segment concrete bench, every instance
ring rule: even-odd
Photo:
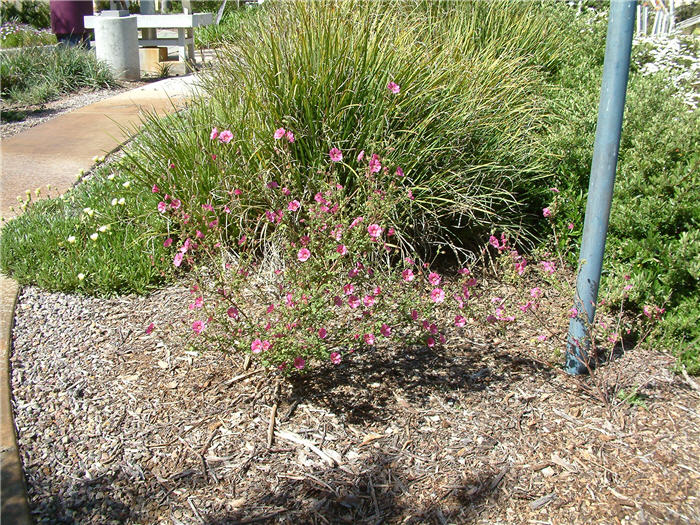
[[[137,28],[145,34],[140,37],[138,42],[140,47],[177,46],[178,50],[179,61],[195,63],[194,42],[193,29],[213,24],[213,13],[197,13],[193,14],[173,14],[161,15],[157,14],[141,15],[135,15],[137,19]],[[157,38],[157,30],[173,29],[177,31],[177,38]],[[94,29],[96,16],[84,16],[85,28]]]

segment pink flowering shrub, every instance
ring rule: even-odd
[[[174,232],[163,244],[172,250],[173,265],[180,267],[200,267],[209,269],[198,273],[188,314],[194,341],[204,347],[216,347],[241,354],[250,354],[264,364],[288,373],[303,371],[319,363],[338,364],[355,351],[372,351],[393,341],[403,344],[412,341],[432,347],[445,343],[446,328],[437,319],[454,318],[454,326],[463,327],[468,317],[468,300],[474,281],[467,269],[450,282],[402,249],[399,240],[401,226],[390,223],[391,210],[408,197],[401,168],[382,166],[382,158],[376,152],[358,160],[354,168],[364,174],[351,189],[341,185],[339,176],[344,158],[339,148],[333,148],[326,154],[327,169],[321,186],[301,190],[282,172],[273,180],[261,181],[257,191],[259,216],[243,216],[250,211],[235,190],[225,190],[226,201],[216,203],[216,194],[198,206],[174,204],[182,199],[164,194],[156,212],[170,217]],[[236,243],[226,243],[223,233],[232,223],[238,228]],[[270,139],[289,145],[288,130],[278,129]],[[227,144],[218,133],[211,138],[214,152]],[[447,314],[447,309],[457,309],[458,315]]]

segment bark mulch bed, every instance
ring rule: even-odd
[[[633,348],[586,379],[571,378],[546,363],[558,344],[537,341],[527,323],[514,326],[509,335],[495,335],[477,321],[451,335],[447,349],[385,348],[357,354],[336,367],[326,366],[294,382],[280,381],[274,373],[243,367],[240,359],[217,353],[197,354],[188,349],[187,327],[172,322],[191,300],[187,288],[171,287],[144,298],[95,299],[23,289],[17,307],[12,364],[16,422],[33,515],[39,523],[512,523],[700,523],[700,442],[697,383],[673,372],[674,358],[649,347]],[[565,312],[567,298],[552,298],[549,307]],[[272,412],[277,416],[272,447],[267,446]],[[143,330],[153,320],[157,329],[148,336]],[[637,393],[623,402],[618,390]],[[556,317],[554,311],[540,310],[540,315]]]

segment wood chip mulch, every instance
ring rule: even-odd
[[[281,380],[273,373],[252,367],[244,370],[240,359],[213,352],[199,355],[188,349],[187,328],[175,322],[191,298],[186,287],[170,287],[145,298],[96,299],[44,292],[30,287],[21,292],[15,319],[12,381],[16,422],[33,515],[38,523],[155,523],[160,524],[299,523],[700,523],[700,441],[697,380],[673,373],[674,358],[642,344],[602,367],[589,379],[573,379],[547,363],[558,344],[537,341],[525,322],[514,327],[511,335],[495,334],[477,321],[454,331],[445,349],[385,348],[357,353],[337,367],[325,366],[295,381]],[[549,315],[566,310],[566,298],[552,298]],[[272,446],[268,446],[271,412],[276,414]],[[157,328],[150,336],[143,330],[152,321]],[[637,392],[630,403],[620,392]],[[564,332],[566,318],[556,324]]]

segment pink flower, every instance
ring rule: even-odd
[[[184,256],[182,252],[178,252],[175,256],[173,262],[174,266],[176,267],[180,267],[181,264]]]
[[[211,132],[210,135],[210,140],[215,140],[219,135],[218,129],[215,127],[213,127]]]
[[[152,187],[152,193],[158,193],[160,191],[157,185],[154,184]]]
[[[237,319],[239,318],[239,314],[238,309],[232,306],[227,309],[227,316],[233,319]]]
[[[330,359],[333,364],[336,365],[340,364],[341,360],[341,356],[340,353],[336,352],[332,352],[330,355]]]
[[[375,303],[375,297],[371,295],[366,295],[363,299],[363,303],[367,308],[371,308]]]
[[[382,290],[381,289],[379,286],[376,286],[373,290],[373,295],[378,296],[380,295]]]
[[[372,347],[375,343],[375,336],[370,333],[366,333],[368,334],[364,334],[363,338],[366,344]]]
[[[339,296],[335,296],[333,299],[334,305],[338,307],[340,307],[343,305],[343,301],[342,300]]]
[[[534,302],[528,300],[525,304],[521,305],[518,306],[519,309],[524,312],[528,310],[529,309],[535,310],[535,303],[532,303]]]
[[[337,148],[333,147],[329,152],[330,160],[333,162],[338,162],[342,161],[343,157],[341,150]]]
[[[407,192],[408,198],[411,200],[415,200],[415,198],[411,189],[408,189]]]
[[[234,189],[233,192],[234,195],[238,196],[242,194],[242,190],[238,189]]]
[[[197,320],[192,323],[192,330],[197,334],[201,334],[206,328],[206,324],[205,322],[200,320]]]
[[[536,299],[541,297],[542,295],[542,291],[539,287],[535,287],[530,290],[530,295],[531,297]]]
[[[400,90],[400,86],[395,83],[391,81],[387,84],[387,88],[391,93],[395,94],[399,94]]]
[[[371,173],[376,173],[380,171],[382,166],[380,162],[379,157],[377,154],[373,154],[369,162],[369,168]]]
[[[568,230],[572,231],[574,229],[574,225],[573,223],[569,223],[567,226]]]
[[[176,210],[180,208],[181,206],[181,201],[178,199],[173,198],[171,201],[170,205],[172,209]]]
[[[343,289],[346,296],[347,295],[351,295],[354,291],[354,285],[351,283],[347,283],[349,284],[344,285]]]
[[[278,128],[274,133],[273,137],[274,137],[275,140],[278,140],[285,136],[286,130],[283,128]]]
[[[527,265],[527,261],[524,259],[520,260],[522,261],[516,263],[515,265],[518,275],[523,275],[525,268]]]
[[[341,244],[337,246],[336,251],[338,253],[341,255],[343,255],[347,254],[348,251],[346,246]]]
[[[325,339],[327,336],[327,330],[323,327],[318,330],[318,335],[321,339]]]
[[[438,274],[434,272],[431,272],[428,277],[429,282],[433,285],[436,286],[440,284],[442,277]]]
[[[300,262],[304,262],[308,260],[310,258],[311,252],[306,248],[301,248],[298,252],[297,257]]]
[[[551,217],[551,211],[549,208],[545,208],[542,210],[544,218],[545,217]]]
[[[293,133],[291,131],[287,131],[285,135],[289,143],[293,143],[295,141],[295,137]]]
[[[444,301],[445,295],[444,291],[440,288],[434,288],[430,293],[430,297],[433,302],[437,303],[441,303]]]
[[[204,297],[200,296],[195,299],[194,303],[190,304],[189,309],[195,309],[203,307],[203,298]]]
[[[300,242],[302,246],[306,246],[308,245],[310,241],[310,237],[308,235],[304,235],[300,237]]]
[[[171,246],[173,242],[173,239],[171,238],[167,238],[163,243],[163,247],[167,248]]]
[[[378,224],[372,224],[368,226],[367,230],[371,238],[374,240],[378,239],[381,235],[383,231],[383,227],[382,229]]]
[[[305,360],[301,357],[296,357],[294,360],[294,367],[300,370],[302,370],[305,366]]]
[[[145,328],[145,333],[148,335],[152,333],[154,329],[154,323],[150,323],[146,329]]]
[[[365,219],[361,216],[359,216],[355,218],[350,225],[349,228],[353,228],[354,227],[358,224],[364,220]]]
[[[287,196],[291,195],[291,191],[286,187],[283,187],[282,190],[281,190],[284,195]]]
[[[544,273],[552,274],[555,273],[556,269],[554,263],[547,261],[543,261],[539,263],[542,265]]]
[[[348,299],[348,304],[350,308],[354,309],[360,306],[360,299],[354,295],[350,295]]]
[[[396,172],[396,176],[400,178],[404,177],[404,172],[401,167],[397,167]]]
[[[569,311],[569,318],[575,318],[577,317],[579,312],[578,311],[576,307],[572,307]]]
[[[192,244],[191,240],[188,237],[183,244],[183,246],[178,250],[183,254],[184,254],[188,251]]]
[[[231,131],[229,130],[225,130],[220,133],[219,137],[218,137],[221,143],[225,143],[228,144],[233,139],[233,135]]]
[[[299,201],[298,200],[294,200],[288,203],[288,210],[291,211],[297,211],[300,207],[301,205]]]
[[[538,341],[543,342],[547,340],[547,335],[543,334],[541,334],[536,337],[536,338]]]
[[[554,187],[553,187],[549,189],[551,190],[549,191],[552,191],[554,193],[559,193],[559,192],[558,188]]]
[[[259,339],[255,339],[251,344],[251,351],[256,354],[261,353],[263,349],[263,344],[261,340]]]
[[[412,320],[416,321],[418,318],[418,313],[415,309],[411,311],[411,316]]]
[[[464,327],[466,324],[466,319],[464,316],[458,315],[455,318],[455,325],[459,327]]]
[[[208,203],[204,203],[206,204],[202,204],[202,209],[204,209],[206,211],[214,211],[214,209],[212,205]]]
[[[160,213],[165,213],[166,210],[167,212],[168,207],[166,203],[162,201],[160,203],[159,201],[157,208]]]
[[[489,238],[489,244],[495,248],[500,250],[500,245],[498,240],[496,236],[491,235]]]
[[[492,314],[489,314],[486,319],[487,322],[491,324],[492,324],[496,323],[498,319]]]
[[[414,272],[410,269],[406,269],[402,271],[402,277],[404,281],[409,282],[413,281],[415,277]]]
[[[429,348],[433,348],[434,347],[436,343],[434,338],[430,336],[426,338],[426,343]]]
[[[380,330],[383,336],[388,337],[392,336],[391,335],[391,327],[385,323],[384,322],[381,326]]]
[[[357,162],[361,162],[364,157],[365,153],[365,151],[363,150],[358,154],[357,158]]]
[[[199,230],[196,230],[195,235],[197,238],[202,239],[206,236]]]

